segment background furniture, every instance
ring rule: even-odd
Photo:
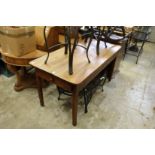
[[[2,57],[3,62],[5,62],[7,67],[10,71],[16,75],[17,80],[15,84],[14,88],[16,91],[20,91],[26,88],[32,87],[36,87],[36,82],[34,74],[32,74],[32,69],[30,75],[30,69],[33,67],[30,67],[29,63],[30,61],[35,59],[46,54],[47,53],[39,50],[36,50],[36,40],[37,42],[37,47],[45,50],[44,46],[44,39],[42,29],[44,27],[1,27],[1,41],[2,49],[0,50]],[[47,32],[48,43],[53,45],[54,44],[58,42],[58,37],[57,32],[55,27],[49,27],[48,31]],[[29,45],[31,47],[32,45],[33,50],[26,54],[27,50],[25,49],[29,49]]]
[[[59,32],[58,27],[54,26],[48,26],[46,29],[46,34],[47,42],[49,46],[50,47],[59,43]],[[37,26],[35,27],[36,39],[37,49],[45,51],[47,51],[44,37],[44,26]],[[58,47],[56,48],[52,50],[54,50],[58,49]]]
[[[29,67],[30,67],[29,62],[33,60],[46,54],[45,52],[38,50],[35,51],[20,57],[16,57],[11,55],[7,53],[4,53],[0,48],[0,52],[2,56],[2,60],[6,63],[7,67],[10,71],[16,75],[16,80],[17,80],[14,86],[14,90],[16,91],[20,91],[26,88],[29,88],[36,87],[36,84],[34,75],[30,74],[28,74],[26,68]]]
[[[151,32],[151,30],[149,26],[141,26],[137,27],[134,27],[131,34],[129,38],[127,50],[126,49],[124,57],[125,59],[125,55],[128,54],[132,55],[137,57],[136,61],[136,65],[138,63],[139,57],[142,53],[145,42],[148,40],[149,36],[149,35]]]
[[[1,74],[7,77],[9,77],[13,75],[14,74],[10,72],[7,67],[6,63],[4,63],[1,57],[1,53],[0,56],[0,76]]]

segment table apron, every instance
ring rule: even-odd
[[[57,77],[56,77],[53,75],[41,70],[36,68],[36,76],[38,76],[42,79],[49,81],[51,83],[53,83],[62,88],[68,91],[72,92],[73,90],[76,86],[76,85],[70,83]]]

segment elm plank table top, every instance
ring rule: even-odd
[[[98,57],[96,54],[96,41],[94,41],[89,50],[89,55],[91,62],[92,63],[88,63],[86,56],[86,54],[85,49],[81,48],[82,47],[77,47],[74,54],[73,65],[73,75],[69,75],[68,70],[68,55],[65,55],[64,52],[64,48],[62,48],[54,52],[50,53],[50,55],[47,64],[44,64],[45,58],[46,60],[46,55],[30,62],[30,63],[33,67],[37,68],[62,79],[73,84],[77,84],[76,85],[81,83],[88,77],[96,70],[102,66],[103,64],[105,65],[111,58],[115,56],[121,47],[121,46],[107,43],[108,48],[106,50],[103,43],[100,44],[100,54]]]
[[[84,48],[78,47],[77,46],[74,54],[73,65],[73,75],[69,75],[68,70],[68,55],[64,55],[64,48],[62,48],[54,52],[50,53],[50,55],[47,64],[44,64],[45,58],[46,60],[46,55],[42,57],[36,59],[30,62],[30,63],[36,70],[36,76],[38,87],[38,93],[40,101],[40,105],[44,107],[44,103],[42,87],[42,79],[44,79],[55,84],[60,87],[71,92],[72,92],[71,104],[72,110],[72,123],[75,127],[77,124],[77,114],[78,96],[80,91],[91,81],[100,73],[106,68],[108,68],[108,78],[110,82],[112,75],[115,62],[117,56],[121,47],[120,45],[115,45],[107,43],[108,48],[105,48],[103,42],[101,42],[100,47],[100,53],[98,57],[96,54],[96,41],[93,41],[90,47],[89,52],[89,57],[92,63],[88,63],[88,61],[86,57],[86,53]]]

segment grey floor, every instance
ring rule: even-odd
[[[0,128],[36,128],[34,129],[43,128],[155,128],[155,44],[147,43],[144,47],[144,51],[139,60],[139,64],[135,65],[136,57],[128,55],[126,56],[125,60],[121,62],[120,71],[121,72],[117,73],[112,81],[104,86],[104,92],[97,90],[90,103],[88,108],[89,111],[86,115],[84,112],[84,107],[81,100],[78,106],[78,123],[76,127],[71,126],[71,110],[69,100],[59,101],[57,100],[58,94],[55,85],[51,85],[44,89],[44,97],[46,106],[44,108],[40,107],[39,102],[37,91],[36,89],[26,89],[21,92],[15,92],[13,89],[13,85],[15,81],[15,77],[8,78],[0,75]]]

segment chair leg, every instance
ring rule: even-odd
[[[139,58],[139,56],[137,56],[136,63],[137,65]]]
[[[142,52],[145,41],[144,40],[141,46],[139,51],[138,52],[136,63],[137,65],[139,58],[139,57]]]
[[[146,41],[143,41],[140,51],[140,55],[142,53],[145,42]]]
[[[128,38],[125,45],[125,49],[123,59],[124,60],[127,52],[129,41],[129,40]]]
[[[90,63],[90,60],[88,54],[89,48],[92,41],[93,37],[91,37],[88,44],[86,51],[86,55],[88,60],[88,63]]]
[[[84,112],[87,113],[88,112],[87,105],[88,107],[88,102],[87,97],[86,90],[84,90],[84,102],[85,108]]]
[[[100,39],[98,39],[97,42],[96,49],[97,55],[99,55],[99,51]]]
[[[106,81],[106,77],[102,80],[104,80],[102,84],[102,93],[104,91],[103,87]]]

